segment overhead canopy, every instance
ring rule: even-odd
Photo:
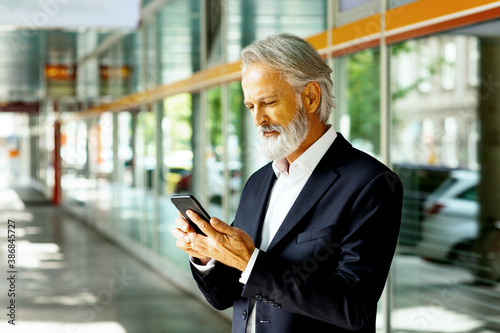
[[[141,0],[129,0],[125,1],[119,0],[30,0],[17,1],[5,0],[0,0],[0,26],[4,25],[25,28],[39,29],[66,28],[78,28],[82,27],[93,28],[137,28],[140,20]]]

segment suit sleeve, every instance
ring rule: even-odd
[[[376,309],[377,303],[383,290],[395,249],[401,221],[402,189],[400,180],[394,173],[387,171],[375,177],[362,189],[347,213],[348,217],[341,229],[341,235],[338,243],[331,238],[325,242],[323,250],[307,258],[302,258],[302,262],[289,262],[276,255],[264,252],[259,253],[254,268],[244,289],[242,296],[249,298],[271,300],[284,310],[318,319],[351,330],[361,329]]]
[[[241,294],[242,286],[238,281],[241,274],[240,270],[230,267],[216,261],[215,267],[207,273],[205,274],[200,273],[196,268],[191,265],[192,274],[200,290],[204,295],[207,301],[215,308],[219,310],[224,310],[233,306],[234,297]]]

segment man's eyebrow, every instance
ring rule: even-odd
[[[277,95],[270,95],[266,96],[263,96],[256,100],[258,102],[262,101],[266,99],[272,98],[276,98],[279,96]],[[246,100],[243,103],[246,105],[250,104],[253,102]]]
[[[262,101],[266,99],[275,98],[279,97],[277,96],[279,95],[267,95],[269,96],[260,97],[262,98],[258,99],[258,101]]]

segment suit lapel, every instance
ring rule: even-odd
[[[339,133],[334,142],[327,152],[311,175],[277,232],[267,250],[270,251],[281,239],[287,235],[304,216],[320,199],[323,195],[333,184],[339,175],[335,170],[335,166],[341,163],[347,154],[347,148],[351,147],[349,143]]]
[[[252,239],[253,239],[256,246],[260,245],[261,239],[261,232],[263,223],[265,219],[265,215],[267,211],[267,206],[269,201],[269,197],[275,181],[276,180],[276,176],[271,166],[269,164],[269,170],[263,177],[258,189],[256,193],[261,196],[260,200],[257,199],[255,200],[256,204],[254,208],[254,214],[251,214],[252,218],[251,222],[247,224],[248,228],[247,232]]]

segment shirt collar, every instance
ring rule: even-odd
[[[301,155],[291,165],[300,165],[311,173],[312,173],[319,163],[322,158],[326,153],[329,148],[334,141],[337,136],[337,134],[334,129],[333,126],[329,125],[329,129]],[[285,158],[273,161],[272,166],[275,173],[277,178],[282,174],[288,176],[289,165],[287,160]]]

